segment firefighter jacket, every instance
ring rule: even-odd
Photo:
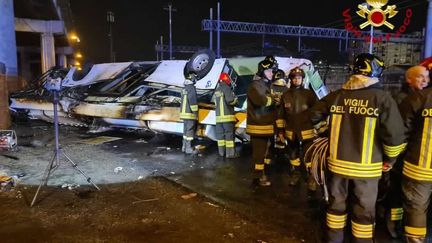
[[[279,85],[275,85],[273,82],[270,87],[271,93],[272,94],[275,96],[278,96],[280,98],[282,97],[283,93],[287,91],[288,89],[289,88],[285,85],[281,86]],[[279,108],[281,104],[279,103],[280,104],[275,104],[276,116],[275,120],[276,119],[281,116],[279,113],[282,110]]]
[[[400,106],[401,114],[408,132],[408,149],[404,158],[403,174],[408,177],[414,180],[432,182],[432,101],[432,88],[427,89],[414,93],[405,99]]]
[[[198,107],[197,100],[196,89],[193,83],[191,82],[187,82],[189,83],[185,83],[184,87],[181,93],[181,104],[180,119],[183,120],[197,120]]]
[[[213,98],[213,102],[215,103],[216,109],[216,123],[229,122],[235,122],[236,120],[234,113],[234,107],[237,103],[238,102],[237,98],[234,93],[231,89],[227,84],[223,82],[219,82],[218,86],[215,91]]]
[[[272,136],[274,133],[275,113],[274,104],[272,98],[270,89],[270,85],[263,79],[255,80],[249,85],[247,92],[247,122],[246,131],[249,135],[256,136]]]
[[[329,116],[329,128],[330,126],[328,169],[334,173],[349,178],[379,178],[382,173],[382,166],[383,160],[392,164],[396,161],[397,156],[405,149],[405,131],[402,118],[399,112],[396,102],[386,93],[381,89],[378,78],[371,78],[361,75],[352,75],[349,80],[345,83],[341,89],[329,94],[321,100],[308,112],[311,120],[315,123]]]
[[[399,106],[405,98],[410,95],[417,92],[413,89],[407,84],[406,83],[402,85],[402,88],[400,92],[399,92],[395,98],[396,101]]]
[[[281,106],[280,104],[277,120],[276,122],[278,130],[285,130],[285,137],[292,141],[297,140],[302,140],[300,141],[311,139],[315,137],[315,131],[313,126],[310,121],[302,121],[300,118],[300,114],[312,107],[318,100],[313,91],[306,89],[302,86],[289,88],[283,95],[281,99]]]

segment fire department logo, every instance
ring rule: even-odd
[[[382,11],[382,7],[388,3],[388,0],[366,0],[367,4],[371,5],[373,10],[369,10],[367,6],[360,4],[358,6],[359,10],[356,13],[361,17],[368,20],[359,26],[361,30],[370,25],[377,27],[384,25],[393,30],[395,26],[386,20],[394,17],[398,12],[396,9],[396,5],[388,5],[386,9]]]

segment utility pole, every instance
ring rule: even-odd
[[[218,2],[217,5],[217,42],[216,53],[216,57],[219,58],[221,57],[220,50],[220,37],[221,23],[220,16],[221,18],[220,9],[220,2]]]
[[[211,30],[209,32],[209,49],[212,50],[213,50],[213,8],[210,8],[210,16],[211,26]]]
[[[109,26],[109,32],[108,34],[110,46],[110,62],[115,62],[115,57],[113,49],[113,38],[112,25],[113,25],[115,21],[114,14],[112,11],[108,11],[107,14],[107,22]]]
[[[173,9],[172,3],[169,3],[168,6],[163,8],[165,10],[169,12],[169,59],[172,60],[172,12],[176,12],[178,10],[174,8]]]

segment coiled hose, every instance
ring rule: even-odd
[[[317,138],[307,150],[305,154],[305,161],[311,162],[310,172],[317,184],[323,186],[324,199],[328,202],[329,195],[326,183],[326,176],[327,160],[328,154],[329,142],[327,137],[321,137]]]

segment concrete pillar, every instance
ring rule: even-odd
[[[429,0],[429,5],[427,17],[426,31],[425,42],[425,48],[424,57],[431,57],[432,55],[432,0]]]
[[[67,58],[65,54],[58,54],[57,56],[58,62],[58,66],[60,66],[66,68],[67,66]]]
[[[9,111],[8,92],[6,78],[5,74],[6,70],[6,66],[5,64],[0,62],[0,115],[0,129],[8,129],[11,125],[11,123]]]
[[[6,68],[6,75],[12,76],[16,76],[18,72],[17,65],[17,54],[15,32],[14,15],[13,0],[0,0],[0,62],[5,64]]]
[[[55,52],[54,37],[52,33],[42,33],[41,36],[41,51],[42,69],[42,73],[46,72],[47,71],[52,67],[56,65],[55,58]]]

